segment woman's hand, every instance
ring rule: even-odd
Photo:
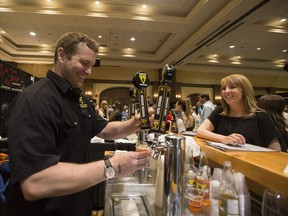
[[[227,136],[223,136],[222,140],[221,138],[221,143],[227,144],[238,145],[243,145],[247,142],[246,141],[243,135],[235,133],[231,134]]]

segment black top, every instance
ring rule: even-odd
[[[247,143],[256,145],[264,147],[268,147],[272,140],[276,138],[279,139],[279,135],[275,129],[273,122],[265,112],[256,112],[255,117],[251,118],[245,119],[241,117],[231,117],[220,115],[223,110],[221,106],[215,109],[208,118],[211,122],[215,128],[213,132],[224,135],[229,135],[233,133],[237,133],[242,134],[245,138]]]
[[[59,162],[84,163],[89,162],[89,155],[90,139],[101,131],[107,125],[107,121],[97,115],[93,106],[86,97],[82,95],[80,90],[72,87],[69,83],[52,71],[48,71],[47,76],[24,90],[17,99],[11,111],[11,116],[8,127],[9,147],[10,156],[11,180],[12,185],[8,190],[8,196],[6,205],[7,209],[6,215],[13,216],[25,215],[34,216],[38,215],[44,216],[59,215],[91,216],[91,204],[90,189],[71,195],[60,197],[49,198],[31,202],[25,201],[19,185],[19,181],[31,175]]]

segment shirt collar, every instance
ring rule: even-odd
[[[75,88],[68,82],[63,78],[54,72],[50,70],[48,70],[47,75],[48,78],[53,81],[58,88],[65,94],[70,91],[74,92],[76,94],[80,95],[82,91],[78,88]]]

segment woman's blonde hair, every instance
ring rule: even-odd
[[[242,90],[242,97],[244,102],[244,106],[245,118],[250,118],[255,116],[255,114],[258,110],[258,109],[255,98],[253,87],[251,83],[244,75],[238,74],[233,74],[223,78],[221,81],[221,90],[224,84],[232,85]],[[221,102],[223,110],[222,115],[229,116],[231,111],[229,106],[222,96]]]

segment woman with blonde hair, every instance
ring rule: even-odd
[[[100,106],[99,111],[99,115],[103,118],[107,120],[108,120],[108,102],[106,100],[102,100]]]
[[[241,145],[248,143],[273,149],[279,151],[281,150],[279,140],[279,134],[276,130],[271,119],[269,117],[264,111],[258,108],[256,103],[252,84],[246,77],[240,74],[233,74],[225,77],[221,80],[221,93],[222,97],[221,102],[221,106],[217,107],[205,121],[200,126],[197,131],[197,136],[209,140],[226,144]]]

